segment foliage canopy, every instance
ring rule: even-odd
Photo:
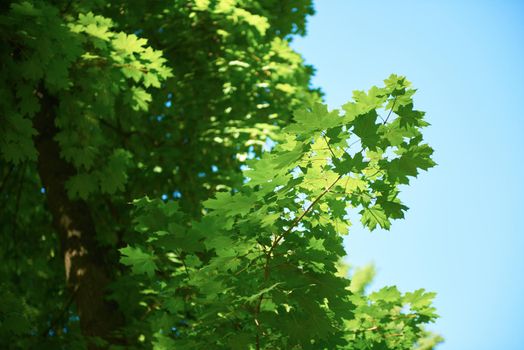
[[[390,286],[369,294],[365,291],[374,273],[369,267],[355,272],[351,278],[340,261],[345,255],[341,239],[350,226],[348,211],[358,211],[364,227],[389,229],[392,220],[403,218],[407,207],[401,203],[399,186],[433,166],[431,147],[423,142],[424,114],[413,107],[414,90],[403,76],[391,75],[382,86],[352,93],[354,98],[339,110],[330,111],[321,102],[321,93],[309,86],[313,70],[288,46],[294,35],[304,35],[306,16],[313,13],[311,1],[288,0],[98,1],[31,1],[3,2],[0,17],[0,80],[0,171],[1,221],[0,344],[4,348],[79,349],[430,349],[441,340],[423,328],[437,317],[431,304],[434,294],[419,290],[405,294]],[[268,138],[277,142],[272,152],[262,152]]]

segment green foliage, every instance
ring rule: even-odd
[[[368,295],[365,290],[374,275],[374,269],[371,265],[355,272],[352,276],[350,290],[354,293],[350,298],[355,307],[355,318],[346,322],[347,330],[346,337],[351,345],[347,349],[432,349],[442,341],[442,337],[435,335],[423,330],[422,325],[436,318],[435,309],[430,305],[436,293],[427,293],[422,288],[412,293],[401,294],[396,287],[385,287]]]
[[[184,216],[175,203],[144,199],[135,202],[137,231],[141,233],[125,251],[137,252],[136,261],[126,257],[121,261],[130,265],[137,276],[148,272],[150,278],[147,303],[152,310],[147,321],[156,329],[166,325],[185,324],[172,338],[181,348],[229,348],[233,342],[242,348],[317,349],[379,349],[411,349],[425,333],[422,326],[437,317],[430,303],[435,294],[420,290],[402,295],[395,287],[387,287],[369,295],[362,294],[362,287],[351,286],[349,280],[336,274],[338,261],[345,255],[341,236],[348,232],[347,210],[359,210],[363,224],[372,230],[379,226],[389,229],[391,220],[403,217],[406,207],[398,200],[399,185],[422,169],[434,164],[429,157],[431,149],[422,142],[420,128],[426,125],[421,114],[409,125],[401,123],[405,105],[413,105],[408,82],[402,77],[391,76],[384,87],[355,93],[355,100],[344,107],[345,113],[331,112],[323,105],[316,103],[295,113],[295,123],[283,129],[282,142],[271,152],[249,162],[248,181],[235,192],[219,192],[215,197],[204,202],[205,215],[198,220]],[[399,158],[414,166],[414,170],[406,169],[400,174],[394,164]],[[402,134],[402,142],[390,142],[389,134]],[[374,134],[362,129],[362,119],[373,128]],[[153,253],[158,273],[151,275],[155,266],[146,250]],[[355,277],[357,284],[362,285],[361,277]],[[417,149],[427,149],[424,157]],[[145,260],[150,264],[147,272],[144,267]],[[358,142],[360,149],[353,148]]]
[[[0,348],[79,349],[90,348],[141,349],[431,349],[442,340],[422,328],[437,317],[431,303],[434,294],[421,290],[403,294],[391,286],[367,295],[364,290],[374,272],[368,269],[351,277],[338,272],[345,253],[341,237],[349,232],[348,212],[356,212],[367,229],[390,228],[392,220],[403,218],[407,208],[399,199],[399,187],[434,165],[431,147],[423,142],[424,114],[413,107],[414,90],[404,77],[391,75],[382,86],[356,92],[341,111],[329,111],[309,83],[313,71],[289,45],[293,35],[305,33],[306,16],[313,13],[310,1],[289,0],[209,1],[8,1],[0,6],[0,100],[0,232],[2,265],[0,269]],[[80,319],[102,303],[118,321],[105,333]],[[96,263],[70,271],[71,257],[93,256]],[[277,143],[272,152],[262,152],[268,137]],[[94,282],[81,282],[93,270],[102,275]]]

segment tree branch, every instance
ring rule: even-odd
[[[321,198],[325,196],[337,182],[341,179],[343,175],[341,173],[334,182],[321,193],[308,207],[300,216],[296,218],[288,229],[284,232],[275,238],[269,250],[265,252],[266,256],[266,263],[264,267],[264,281],[269,280],[269,266],[272,254],[274,250],[282,238],[289,233],[290,233],[293,228],[297,226],[306,215],[311,211],[315,204],[319,202]],[[256,350],[260,350],[260,324],[258,318],[260,311],[261,306],[265,293],[262,293],[258,299],[254,314],[254,320],[257,328],[256,339]]]
[[[397,96],[395,96],[392,106],[388,114],[388,115],[384,121],[384,125],[386,124],[395,106],[395,104],[397,100]]]
[[[325,136],[326,135],[322,135],[323,138],[326,143],[329,150],[335,159],[339,159],[338,158],[333,151]]]

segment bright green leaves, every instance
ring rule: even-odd
[[[325,105],[315,104],[294,114],[296,123],[285,128],[286,135],[271,156],[263,156],[259,166],[254,166],[246,175],[256,180],[251,185],[264,184],[257,180],[258,174],[269,168],[278,169],[288,168],[288,174],[293,167],[296,175],[291,193],[296,195],[301,192],[309,195],[311,200],[315,199],[322,190],[334,185],[336,177],[330,176],[335,173],[342,177],[337,180],[338,200],[347,201],[355,208],[361,207],[362,224],[372,230],[379,226],[386,229],[390,227],[390,219],[403,218],[406,208],[397,197],[398,185],[408,183],[410,177],[416,177],[420,170],[426,170],[435,165],[431,157],[433,150],[426,144],[422,143],[421,129],[428,124],[422,120],[424,113],[414,110],[412,98],[414,90],[407,89],[410,85],[405,78],[393,75],[385,81],[386,87],[373,87],[367,92],[357,90],[354,94],[354,101],[343,106],[344,114],[340,116],[338,111],[328,111]],[[327,201],[332,195],[329,191],[323,195]],[[267,180],[265,188],[272,187],[272,181]]]
[[[441,336],[437,334],[434,334],[430,332],[422,332],[419,339],[417,339],[415,346],[413,349],[416,350],[431,350],[435,349],[437,345],[441,344],[445,339]]]
[[[431,319],[438,317],[436,313],[435,314],[436,309],[432,305],[433,300],[437,294],[433,292],[427,292],[423,289],[418,289],[417,291],[411,292],[406,293],[403,299],[404,303],[408,303],[410,310],[416,312],[420,315]]]
[[[138,261],[157,262],[148,271],[157,270],[155,277],[167,286],[174,277],[181,289],[154,289],[161,301],[168,294],[171,301],[159,304],[183,303],[194,319],[175,339],[200,344],[202,337],[219,348],[227,348],[229,343],[222,340],[224,334],[237,336],[245,348],[254,347],[257,338],[260,348],[334,349],[411,348],[422,333],[420,325],[435,319],[429,302],[433,296],[420,291],[403,295],[394,287],[387,287],[366,297],[364,290],[372,271],[350,285],[347,279],[336,274],[338,263],[345,253],[341,235],[346,234],[349,225],[347,210],[359,210],[364,227],[389,229],[392,220],[402,218],[407,207],[400,202],[398,185],[432,166],[431,148],[422,143],[421,130],[426,122],[401,122],[402,106],[412,106],[411,93],[404,77],[391,77],[383,88],[374,87],[368,92],[355,92],[353,102],[344,106],[345,114],[328,110],[324,104],[314,104],[295,113],[295,123],[283,129],[277,145],[272,151],[248,162],[247,182],[235,191],[218,193],[203,203],[203,218],[191,221],[170,202],[142,200],[137,202],[137,229],[141,234],[132,240],[141,248]],[[128,256],[121,261],[135,268]],[[405,336],[397,339],[391,335],[404,332]],[[187,316],[173,315],[173,319]],[[423,114],[412,112],[421,118]]]
[[[151,95],[141,88],[133,87],[131,90],[132,108],[136,111],[140,110],[147,111],[149,102],[151,102]]]
[[[384,229],[390,229],[390,222],[386,214],[383,209],[379,206],[373,206],[368,208],[365,208],[360,212],[361,216],[361,221],[363,225],[373,231],[378,225]]]
[[[391,286],[393,287],[385,287],[378,291],[371,294],[369,298],[371,301],[375,302],[379,302],[392,303],[396,302],[401,299],[401,294],[395,286]]]
[[[84,32],[89,35],[99,39],[103,41],[109,41],[112,36],[112,34],[110,30],[113,25],[111,19],[101,16],[97,16],[90,12],[85,14],[81,13],[78,15],[78,19],[76,23],[70,25],[73,32]]]
[[[368,265],[363,267],[356,269],[351,277],[351,281],[350,288],[351,292],[355,294],[363,294],[375,276],[376,272],[374,265]],[[345,271],[340,271],[345,275],[347,272],[348,266],[341,265],[340,268],[342,270],[347,270]]]
[[[388,93],[393,94],[389,91],[387,91],[387,87],[385,88],[381,88],[374,86],[369,89],[367,93],[363,91],[358,90],[353,92],[353,98],[359,108],[357,108],[361,114],[365,114],[369,111],[381,108],[386,101],[388,97]],[[397,80],[396,83],[401,84],[401,80]]]
[[[305,133],[309,134],[316,131],[322,131],[341,124],[343,119],[339,117],[337,110],[329,112],[326,105],[319,103],[314,103],[309,109],[300,109],[294,113],[294,119],[296,123],[286,128],[288,131],[295,132]]]
[[[130,246],[119,249],[123,256],[120,261],[125,265],[131,266],[132,270],[134,274],[140,274],[144,273],[149,276],[153,276],[156,266],[154,259],[152,255],[142,251],[140,248],[134,248]]]
[[[142,38],[138,38],[137,36],[132,34],[130,35],[121,32],[116,34],[112,42],[113,47],[117,52],[121,52],[127,55],[131,55],[135,53],[140,53],[144,50],[144,46],[147,44],[147,40]]]
[[[141,83],[144,87],[134,86],[130,88],[130,105],[136,111],[140,110],[147,111],[152,96],[145,89],[150,87],[159,88],[162,82],[172,76],[171,69],[165,65],[166,61],[161,52],[153,49],[147,45],[147,40],[134,35],[121,32],[113,32],[111,21],[101,16],[97,16],[90,12],[86,14],[80,14],[78,20],[70,24],[71,30],[76,33],[84,33],[87,40],[92,42],[96,49],[83,55],[84,60],[86,65],[98,65],[119,70],[123,76],[131,80],[135,83]]]
[[[269,28],[268,18],[253,13],[237,6],[233,1],[219,1],[216,3],[211,2],[208,0],[195,0],[195,8],[198,12],[205,11],[209,11],[214,15],[224,16],[229,21],[231,25],[241,26],[244,30],[246,26],[253,27],[260,35],[264,35]]]
[[[420,345],[425,344],[430,345],[425,349],[430,350],[433,346],[442,341],[441,337],[431,335],[424,328],[425,324],[433,322],[438,316],[434,313],[434,309],[431,305],[436,293],[427,293],[422,289],[403,294],[395,287],[385,287],[369,294],[365,293],[365,288],[373,278],[374,268],[370,266],[363,269],[357,270],[352,277],[351,289],[354,293],[350,299],[356,306],[354,318],[346,323],[347,329],[346,336],[351,345],[346,349],[373,349],[380,348],[397,350],[410,349],[414,348],[416,344]]]

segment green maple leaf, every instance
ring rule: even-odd
[[[132,54],[136,52],[141,52],[143,49],[143,45],[147,44],[147,40],[143,38],[139,38],[133,34],[126,35],[125,33],[121,32],[114,36],[112,43],[113,47],[118,51],[123,52],[127,54]]]
[[[206,208],[218,210],[223,213],[231,216],[247,214],[252,208],[258,198],[256,195],[252,194],[246,195],[241,193],[234,195],[224,192],[220,192],[216,194],[215,199],[210,199],[204,202],[204,205]]]
[[[271,160],[274,169],[278,170],[284,168],[292,168],[299,159],[304,155],[304,151],[305,145],[301,144],[302,143],[297,143],[294,149],[282,152],[275,154]]]
[[[291,125],[286,128],[287,131],[303,134],[311,133],[312,132],[325,130],[342,124],[343,120],[339,115],[339,111],[335,110],[329,112],[326,105],[320,103],[316,103],[312,105],[310,109],[301,109],[294,113],[294,119],[296,123]]]
[[[144,74],[144,78],[143,83],[146,88],[150,87],[151,86],[157,88],[161,87],[161,84],[158,78],[157,74],[153,73],[146,73],[148,74]]]
[[[364,209],[360,211],[361,216],[362,214],[361,220],[362,224],[367,227],[372,231],[376,228],[377,225],[384,229],[390,229],[390,222],[383,209],[380,206],[376,205],[375,206]]]
[[[151,95],[144,90],[144,89],[137,87],[133,87],[131,90],[131,97],[133,102],[131,106],[135,111],[144,110],[142,111],[146,111],[148,110],[148,106],[152,99]]]
[[[426,170],[436,165],[436,164],[430,157],[434,150],[427,144],[421,145],[412,145],[406,150],[401,152],[401,157],[392,160],[387,167],[388,176],[392,179],[401,183],[405,184],[409,183],[408,176],[417,177],[419,169]]]
[[[391,286],[389,287],[385,287],[376,292],[375,292],[370,295],[370,299],[374,301],[382,301],[390,303],[395,303],[400,302],[401,296],[401,294],[395,286]]]
[[[0,151],[3,157],[8,160],[16,164],[20,163],[26,160],[37,160],[37,153],[31,140],[21,139],[18,143],[11,142],[3,144],[0,144]]]
[[[270,213],[272,214],[267,214],[260,220],[261,226],[261,227],[265,227],[273,225],[281,216],[281,213]]]
[[[155,270],[157,267],[154,260],[154,256],[148,253],[143,252],[140,248],[136,248],[129,246],[119,249],[119,250],[123,256],[120,259],[120,261],[123,265],[131,266],[133,274],[142,274],[144,273],[150,277],[154,275]]]
[[[85,14],[80,13],[78,17],[78,22],[81,26],[85,26],[86,27],[90,25],[94,25],[102,27],[110,28],[112,25],[112,20],[101,16],[95,15],[91,12],[89,12]]]
[[[383,149],[389,146],[400,146],[404,142],[404,138],[412,139],[420,135],[419,127],[405,125],[401,126],[401,122],[399,118],[397,118],[384,125],[381,126],[381,131],[383,134],[383,141],[387,141],[387,143],[383,145]]]
[[[361,142],[362,146],[368,148],[372,150],[376,149],[376,147],[380,140],[381,134],[380,129],[379,131],[380,124],[376,124],[377,114],[375,110],[372,110],[371,112],[358,116],[353,122],[353,131],[356,135],[360,137]]]
[[[363,110],[371,110],[376,109],[381,107],[386,100],[387,96],[385,93],[384,89],[379,88],[374,86],[367,93],[363,91],[357,91],[359,90],[353,92],[353,98],[357,103],[362,105]]]
[[[335,171],[339,174],[347,174],[351,172],[357,173],[364,169],[367,165],[367,163],[363,161],[363,155],[359,152],[352,157],[348,153],[344,153],[341,159],[333,159],[333,163],[335,166]]]
[[[104,41],[109,41],[112,35],[113,34],[106,29],[108,29],[107,27],[103,27],[93,23],[90,24],[85,27],[85,33],[94,37],[100,39]]]
[[[377,198],[377,204],[379,204],[386,214],[388,218],[389,217],[390,217],[394,219],[399,219],[404,218],[404,212],[409,209],[409,208],[401,203],[399,199],[391,200],[386,200],[381,196]]]
[[[314,237],[311,237],[309,240],[309,249],[321,251],[325,251],[324,243],[325,239],[318,239]]]
[[[144,60],[148,60],[155,63],[161,61],[161,63],[165,62],[165,58],[164,60],[162,56],[162,51],[157,50],[153,50],[152,48],[148,46],[143,51],[141,55],[141,56]]]
[[[130,78],[137,82],[144,76],[143,72],[141,70],[141,66],[139,62],[132,62],[122,67],[122,69],[121,70],[125,77]],[[150,85],[145,85],[146,88]]]
[[[394,111],[399,117],[400,127],[408,126],[419,126],[425,113],[420,111],[414,110],[412,103],[404,106],[400,106]],[[423,126],[427,125],[427,123],[423,122]]]
[[[207,249],[214,249],[218,252],[230,249],[233,245],[233,241],[230,237],[221,235],[216,235],[206,239],[204,243]]]
[[[431,306],[432,302],[436,295],[436,293],[432,292],[427,292],[423,289],[419,289],[412,292],[406,293],[403,299],[404,302],[409,303],[412,310],[422,310]]]

